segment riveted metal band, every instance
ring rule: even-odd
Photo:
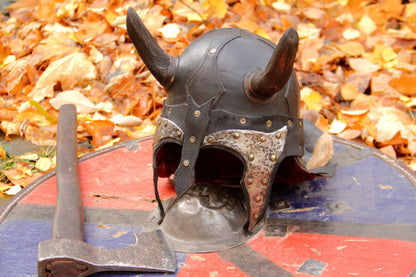
[[[158,120],[157,125],[155,131],[153,145],[155,146],[162,140],[168,138],[172,138],[177,140],[182,143],[183,143],[183,141],[184,133],[182,129],[172,121],[166,118],[162,117],[161,116]]]
[[[240,130],[236,129],[220,131],[210,134],[204,138],[203,146],[217,145],[230,148],[239,153],[244,160],[247,168],[244,177],[244,185],[248,194],[250,207],[249,223],[248,230],[251,230],[261,218],[264,212],[268,196],[271,189],[272,182],[270,178],[277,162],[284,149],[287,135],[287,125],[274,132],[267,133],[249,130]]]

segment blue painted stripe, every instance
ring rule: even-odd
[[[268,210],[268,217],[289,219],[306,220],[377,223],[390,224],[388,223],[416,225],[416,190],[412,183],[400,172],[388,164],[374,156],[370,156],[360,161],[338,168],[335,176],[328,179],[321,178],[301,184],[282,194],[273,196],[276,198],[285,198],[291,206],[291,209],[275,212]],[[351,210],[336,214],[330,212],[325,205],[329,203],[339,202],[343,201],[348,204]]]
[[[9,277],[37,276],[37,248],[39,242],[50,239],[52,222],[48,221],[22,220],[8,220],[0,225],[0,276]],[[136,226],[114,225],[109,224],[101,227],[96,224],[90,224],[86,223],[84,229],[86,242],[94,246],[113,249],[126,247],[135,242],[133,233],[142,231],[142,227]],[[143,276],[143,274],[131,273],[100,273],[93,276]],[[178,253],[176,255],[178,267],[184,264],[187,255]],[[166,276],[165,274],[151,274],[152,277]],[[170,274],[171,277],[176,274]]]

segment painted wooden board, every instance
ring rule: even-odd
[[[416,276],[416,175],[396,161],[373,149],[336,138],[334,159],[330,162],[338,166],[336,175],[328,179],[317,179],[301,184],[272,197],[267,214],[267,224],[259,234],[244,245],[224,251],[204,254],[191,254],[177,253],[177,272],[170,276]],[[80,178],[85,209],[85,241],[91,245],[109,248],[125,247],[134,242],[133,233],[142,231],[148,215],[157,206],[153,195],[152,174],[152,139],[129,141],[120,145],[85,156],[80,161]],[[0,276],[37,276],[37,247],[39,242],[50,238],[56,193],[54,172],[51,172],[30,185],[0,211]],[[174,189],[167,179],[162,179],[159,183],[161,198],[167,199],[175,195]],[[143,276],[136,273],[103,273],[94,276]]]

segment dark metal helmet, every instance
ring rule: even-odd
[[[127,31],[140,56],[154,76],[166,90],[167,96],[154,136],[154,155],[155,191],[158,199],[157,184],[158,176],[167,177],[174,174],[173,179],[178,198],[182,197],[197,181],[237,180],[242,187],[248,207],[248,217],[246,221],[246,230],[250,231],[263,217],[270,196],[272,185],[277,180],[281,182],[295,182],[301,179],[311,179],[314,175],[305,171],[299,158],[303,156],[304,148],[303,122],[299,115],[299,87],[293,67],[298,46],[298,34],[292,27],[286,31],[277,46],[268,40],[244,30],[233,28],[216,30],[205,34],[190,44],[179,57],[172,57],[162,50],[147,30],[134,10],[129,9],[127,17]],[[159,201],[162,217],[164,213],[163,207]]]

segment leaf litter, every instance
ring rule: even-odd
[[[299,31],[300,43],[295,68],[301,84],[301,115],[311,120],[324,131],[377,148],[391,156],[402,159],[412,170],[416,170],[416,128],[414,115],[416,104],[416,2],[396,0],[369,1],[349,0],[300,1],[286,0],[277,1],[227,0],[161,0],[155,1],[109,0],[29,1],[21,0],[9,5],[10,16],[0,15],[0,127],[8,137],[20,136],[36,144],[55,145],[57,111],[62,104],[74,103],[78,111],[78,139],[85,147],[80,149],[82,154],[125,140],[139,138],[151,134],[165,98],[165,92],[153,77],[135,52],[126,32],[125,19],[128,6],[136,9],[160,46],[171,55],[177,56],[196,38],[213,29],[231,27],[243,28],[276,42],[287,28],[292,27]],[[41,157],[26,164],[16,157],[11,157],[2,150],[0,156],[9,167],[2,167],[1,193],[10,190],[16,180],[29,178],[54,168],[53,157]],[[28,171],[35,172],[29,177]]]

